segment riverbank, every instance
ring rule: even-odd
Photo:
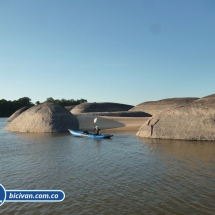
[[[116,132],[120,131],[124,132],[128,132],[132,131],[133,132],[137,132],[138,130],[143,124],[145,122],[150,118],[148,117],[125,117],[105,116],[100,116],[82,115],[77,116],[77,117],[79,124],[79,130],[85,131],[83,130],[92,131],[94,127],[94,119],[97,118],[96,126],[97,124],[103,132],[105,131],[112,132],[116,131]]]

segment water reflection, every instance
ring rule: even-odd
[[[185,160],[183,159],[190,160],[197,160],[203,162],[210,162],[215,161],[215,142],[213,141],[191,141],[173,140],[169,140],[151,139],[139,138],[140,141],[142,145],[148,145],[149,147],[148,149],[165,156],[170,156],[175,158],[179,160]]]
[[[101,141],[103,140],[94,140],[95,144],[95,152],[98,153],[99,153],[101,145]]]
[[[212,211],[209,205],[215,203],[215,197],[212,193],[215,188],[215,142],[189,141],[169,140],[147,139],[139,138],[141,146],[145,150],[147,145],[147,150],[151,152],[150,154],[155,165],[151,167],[151,170],[157,172],[157,176],[161,187],[160,192],[166,193],[168,197],[163,200],[162,207],[167,208],[171,204],[176,206],[174,207],[179,207],[185,211],[189,208],[196,212],[194,214],[212,214]],[[155,182],[156,188],[159,182]],[[151,185],[152,188],[155,185]]]

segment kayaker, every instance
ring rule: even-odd
[[[100,130],[98,126],[95,126],[94,129],[94,134],[96,135],[100,135]]]

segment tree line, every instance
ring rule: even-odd
[[[70,99],[69,100],[63,99],[54,99],[51,97],[47,98],[46,101],[43,102],[37,101],[35,104],[30,101],[32,100],[28,97],[22,97],[17,100],[11,101],[10,100],[8,101],[4,99],[1,99],[0,102],[0,117],[8,117],[14,113],[16,111],[21,108],[25,106],[32,106],[40,104],[45,102],[50,103],[58,104],[62,106],[68,106],[77,105],[88,101],[84,99],[76,99],[78,100]]]

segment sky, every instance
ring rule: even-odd
[[[167,98],[182,97],[202,97],[215,93],[214,87],[215,75],[215,0],[38,0],[34,1],[24,0],[0,0],[0,99],[16,100],[22,97],[29,97],[34,102],[38,101],[43,102],[49,97],[56,99],[85,99],[89,102],[113,102],[136,105],[146,101],[153,101]]]

